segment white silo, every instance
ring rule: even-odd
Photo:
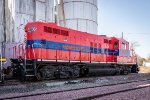
[[[6,42],[3,44],[22,43],[23,43],[25,38],[24,37],[25,33],[24,31],[24,27],[28,22],[41,21],[52,22],[56,22],[62,26],[66,26],[66,27],[85,32],[94,33],[92,34],[97,34],[97,9],[98,11],[97,4],[97,0],[0,0],[0,46],[2,42]],[[9,44],[8,47],[10,47]],[[8,50],[7,47],[6,50]]]
[[[8,60],[11,56],[12,58],[12,53],[13,49],[12,48],[16,45],[24,43],[25,39],[25,35],[24,26],[29,22],[41,21],[50,22],[54,22],[54,0],[0,0],[0,50],[3,41],[3,54]],[[8,62],[5,64],[7,67],[7,63],[10,65],[10,63]]]
[[[54,0],[5,0],[5,4],[6,26],[6,42],[24,42],[24,34],[25,34],[24,30],[24,26],[29,22],[39,21],[54,22]]]
[[[4,1],[2,0],[0,0],[0,46],[1,48],[1,44],[4,40]]]
[[[66,27],[73,29],[78,30],[85,32],[96,34],[97,34],[97,26],[98,28],[97,19],[97,10],[98,12],[97,4],[97,0],[63,0],[64,3],[63,3],[65,15],[65,19]],[[64,26],[63,23],[64,25],[64,20],[61,20],[59,21],[60,25]]]

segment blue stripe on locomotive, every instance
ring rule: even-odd
[[[72,53],[73,52],[81,52],[81,51],[85,53],[90,53],[91,50],[91,53],[96,54],[105,54],[110,55],[123,56],[122,54],[122,50],[112,50],[104,48],[93,48],[88,46],[84,46],[80,45],[72,44],[57,42],[44,40],[27,40],[27,46],[29,46],[29,45],[33,48],[41,48],[40,44],[42,44],[42,48],[46,49],[59,50],[68,51],[68,50],[68,48],[65,47],[69,47],[72,49],[69,49]],[[130,56],[129,50],[127,51],[126,52],[124,56]]]

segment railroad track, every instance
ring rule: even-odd
[[[12,79],[8,80],[4,80],[6,81],[4,83],[0,83],[0,86],[13,86],[18,85],[29,84],[33,82],[22,82],[18,80]]]
[[[99,86],[87,87],[74,89],[66,90],[57,91],[51,92],[37,93],[24,95],[14,96],[12,97],[0,98],[0,100],[13,99],[20,99],[26,97],[39,96],[51,94],[59,93],[63,92],[64,93],[65,92],[74,91],[88,89],[101,87],[106,86],[113,86],[121,84],[133,83],[134,82],[149,81],[150,79],[145,79],[143,80],[138,80],[127,82],[123,82],[115,84],[107,85]],[[134,88],[127,89],[111,92],[98,95],[89,96],[87,97],[83,97],[75,99],[73,100],[87,100],[101,97],[106,96],[113,94],[124,92],[135,90],[145,88],[150,86],[150,84],[145,86],[141,86]]]
[[[99,78],[97,77],[87,77],[89,78],[83,77],[85,78],[81,78],[69,79],[62,79],[56,80],[58,79],[54,80],[50,80],[38,81],[34,80],[36,81],[30,81],[22,82],[18,80],[13,79],[9,80],[7,80],[3,83],[0,83],[0,86],[11,86],[22,85],[26,84],[27,85],[33,83],[38,83],[36,84],[41,83],[42,83],[46,82],[44,83],[49,82],[57,82],[70,81],[77,80],[81,80],[85,79],[83,80],[90,78],[88,79],[95,78]]]
[[[131,91],[140,89],[150,87],[150,84],[148,84],[144,86],[134,87],[136,88],[125,89],[117,91],[107,93],[101,94],[90,96],[80,98],[76,99],[73,100],[89,100],[102,97],[111,95],[115,94],[120,93]]]
[[[33,83],[40,83],[44,82],[42,83],[47,82],[57,82],[70,81],[75,81],[73,80],[77,81],[80,80],[78,81],[83,80],[91,80],[95,78],[95,79],[98,78],[104,77],[106,76],[96,76],[98,77],[92,76],[88,76],[90,77],[84,77],[72,79],[62,79],[56,80],[58,79],[54,80],[50,80],[38,81],[34,80],[33,82],[33,80],[24,82],[22,82],[18,80],[13,79],[9,79],[5,80],[5,82],[4,83],[0,83],[0,86],[9,86],[22,85],[26,84],[27,85]],[[128,74],[131,75],[138,75],[134,73],[132,74]],[[108,76],[105,77],[109,77],[110,76]],[[121,76],[121,75],[120,74],[120,76]]]

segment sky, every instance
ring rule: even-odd
[[[124,35],[124,39],[125,39],[131,43],[136,42],[137,45],[135,49],[136,54],[137,54],[140,56],[145,58],[149,56],[150,54],[150,0],[97,0],[98,2],[98,33],[100,34],[104,34],[108,36],[114,36],[121,37],[121,34],[123,31]]]

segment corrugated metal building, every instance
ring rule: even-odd
[[[97,19],[97,13],[98,9],[97,4],[97,0],[64,0],[64,7],[65,15],[66,27],[73,29],[78,30],[85,32],[96,34],[97,34],[97,26],[98,28]],[[64,20],[60,20],[60,25],[64,26],[63,24]]]
[[[4,0],[0,0],[0,42],[3,42],[4,40]]]
[[[39,21],[50,22],[58,22],[58,24],[66,27],[90,33],[97,34],[97,9],[98,11],[97,4],[97,0],[0,0],[0,50],[1,48],[2,42],[4,42],[3,49],[3,55],[9,59],[9,57],[13,54],[9,53],[13,46],[19,43],[24,43],[25,37],[24,26],[29,22]]]
[[[12,50],[13,46],[18,44],[20,43],[24,43],[25,37],[24,26],[29,22],[39,21],[54,22],[54,1],[52,0],[0,0],[0,49],[3,49],[3,56],[7,58],[8,59],[11,57],[12,57]],[[6,66],[10,64],[8,60],[6,65]],[[3,47],[1,46],[2,44],[3,41]]]
[[[23,42],[25,33],[24,34],[24,30],[23,30],[26,23],[36,21],[54,21],[54,16],[53,18],[54,13],[53,8],[53,0],[5,0],[5,8],[6,26],[6,42]]]
[[[150,61],[143,61],[143,66],[146,67],[150,67]]]
[[[5,37],[6,38],[6,42],[23,42],[24,38],[24,29],[23,31],[24,26],[27,22],[38,21],[49,21],[54,22],[54,12],[55,10],[54,5],[54,1],[56,1],[58,0],[0,0],[0,14],[1,12],[0,19],[0,42],[4,41]],[[97,9],[98,11],[97,4],[97,0],[60,0],[63,1],[63,7],[58,8],[60,9],[64,9],[64,15],[63,15],[60,10],[57,15],[61,17],[58,17],[58,21],[60,24],[60,25],[68,27],[74,29],[78,30],[95,34],[97,34]],[[65,20],[62,20],[64,19],[60,16],[65,16]],[[5,20],[5,24],[4,26],[4,22]],[[58,6],[57,3],[56,6]],[[66,25],[63,24],[66,23]]]

